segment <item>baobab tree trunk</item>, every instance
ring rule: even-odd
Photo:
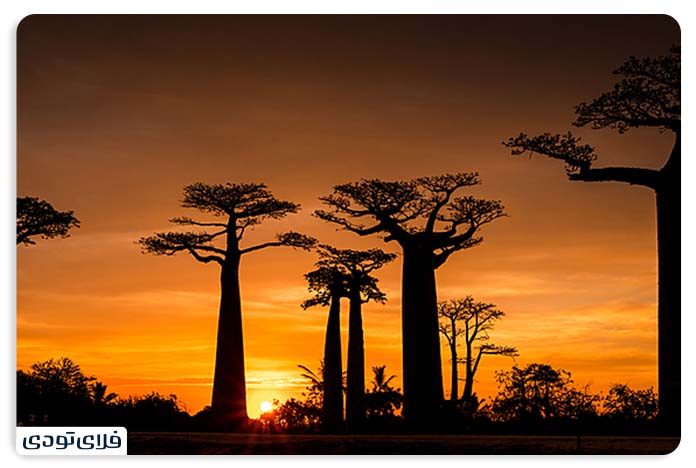
[[[364,421],[365,417],[365,373],[364,340],[362,318],[362,303],[359,284],[352,284],[350,291],[349,331],[347,369],[346,421],[350,429],[359,429]]]
[[[659,414],[664,430],[673,435],[680,435],[681,384],[681,328],[680,323],[681,307],[680,268],[681,264],[680,243],[680,210],[681,200],[680,139],[678,135],[669,160],[660,172],[660,184],[656,191],[658,254],[658,378]]]
[[[247,420],[245,373],[241,303],[239,280],[239,269],[240,257],[229,255],[222,266],[221,275],[221,295],[218,328],[216,357],[212,401],[212,408],[215,424],[227,429],[233,428]]]
[[[402,293],[402,320],[404,399],[404,417],[411,428],[417,430],[430,430],[438,415],[444,398],[443,392],[438,320],[435,274],[431,252],[415,246],[404,247]]]
[[[472,347],[467,336],[466,350],[465,373],[465,385],[462,397],[462,400],[466,403],[470,402],[473,392],[473,376],[472,353]]]
[[[343,418],[343,388],[340,325],[340,295],[333,295],[331,299],[325,340],[323,377],[324,391],[322,412],[324,429],[328,431],[335,431],[340,428]]]

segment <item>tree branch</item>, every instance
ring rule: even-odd
[[[199,222],[187,217],[177,217],[169,220],[169,222],[180,225],[192,225],[206,227],[221,227],[225,228],[228,226],[224,223],[210,222]]]
[[[198,261],[204,263],[208,263],[214,261],[221,265],[224,263],[224,259],[215,255],[205,256],[200,255],[195,249],[189,246],[190,247],[186,247],[190,254]]]
[[[655,170],[641,168],[621,167],[607,167],[605,168],[590,168],[582,170],[577,173],[568,174],[569,179],[575,181],[597,182],[606,181],[611,181],[627,183],[634,185],[639,185],[648,187],[656,191],[659,181],[659,171]]]

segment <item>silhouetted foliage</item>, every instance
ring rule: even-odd
[[[146,395],[132,396],[116,400],[111,407],[112,418],[131,430],[142,431],[168,431],[187,430],[192,417],[183,409],[175,394],[163,395],[156,392],[152,392]]]
[[[241,305],[239,278],[239,268],[242,255],[270,247],[287,246],[304,249],[310,249],[316,242],[313,238],[294,232],[281,233],[276,236],[276,240],[242,248],[240,244],[246,231],[268,219],[281,219],[299,210],[299,205],[275,198],[264,184],[213,184],[195,183],[184,187],[183,207],[193,208],[224,220],[211,222],[197,221],[187,217],[178,217],[170,220],[173,224],[211,229],[213,231],[162,232],[138,240],[143,252],[169,256],[181,252],[189,253],[198,261],[204,263],[214,262],[221,266],[221,296],[212,402],[212,412],[218,417],[221,428],[232,428],[247,419]],[[223,245],[215,245],[216,239],[224,239]]]
[[[627,385],[619,384],[615,384],[610,389],[603,401],[603,413],[611,418],[627,420],[652,420],[657,416],[658,410],[658,398],[651,387],[643,390],[632,390]]]
[[[78,365],[66,357],[34,363],[29,372],[17,371],[17,421],[26,424],[42,424],[55,425],[68,424],[77,418],[88,417],[93,401],[91,387],[96,377],[85,376]]]
[[[478,245],[483,239],[475,236],[482,226],[504,215],[501,202],[474,198],[470,196],[455,197],[455,193],[460,189],[479,184],[478,175],[472,172],[419,178],[408,181],[386,181],[372,179],[334,186],[333,194],[320,198],[330,209],[315,211],[316,216],[361,236],[383,234],[385,242],[396,241],[403,250],[402,312],[404,380],[404,413],[414,426],[428,426],[436,416],[443,399],[440,351],[438,331],[437,300],[434,270],[439,267],[455,252]],[[373,220],[370,225],[363,224],[364,220]]]
[[[48,239],[56,237],[69,237],[69,230],[73,228],[79,228],[80,223],[78,219],[73,216],[74,211],[57,211],[49,202],[33,197],[19,197],[17,200],[17,232],[16,245],[22,244],[26,245],[35,244],[34,237],[40,237],[44,239]]]
[[[650,128],[674,133],[675,142],[666,162],[661,169],[626,167],[592,167],[597,157],[593,146],[584,144],[570,132],[562,135],[546,133],[531,137],[523,133],[502,143],[515,155],[532,154],[536,153],[565,162],[569,180],[590,182],[613,181],[647,187],[655,192],[657,205],[658,267],[658,359],[660,411],[665,430],[678,435],[680,428],[680,374],[681,364],[680,290],[681,132],[681,84],[680,47],[672,47],[669,55],[652,58],[631,57],[613,73],[623,77],[608,91],[588,103],[580,103],[575,109],[577,117],[573,125],[580,127],[589,125],[594,129],[611,128],[622,134],[632,128]]]
[[[373,377],[371,382],[372,386],[366,394],[366,399],[367,419],[370,424],[376,424],[388,422],[397,418],[396,412],[400,410],[403,400],[403,396],[400,388],[395,388],[391,386],[391,381],[397,376],[393,375],[387,377],[385,365],[372,367]]]
[[[438,309],[440,320],[440,332],[445,338],[450,350],[452,366],[451,385],[451,401],[462,400],[463,406],[468,412],[478,407],[473,400],[473,385],[475,376],[481,360],[484,355],[497,355],[511,357],[519,356],[516,348],[508,346],[501,346],[489,343],[489,333],[494,327],[497,321],[506,315],[493,304],[475,301],[471,295],[461,299],[438,302]],[[465,388],[460,399],[458,393],[458,365],[461,363],[465,364]],[[460,360],[458,350],[458,338],[462,338],[465,349],[464,358]]]
[[[67,357],[34,363],[28,372],[17,370],[17,423],[22,425],[79,426],[123,426],[130,430],[183,430],[188,427],[190,419],[175,395],[163,396],[155,392],[145,395],[120,398],[113,392],[108,392],[108,387],[94,377],[84,375],[79,365]]]
[[[317,373],[303,365],[297,365],[304,372],[300,375],[309,381],[306,390],[302,393],[303,401],[291,397],[282,404],[277,400],[273,400],[273,409],[261,415],[261,419],[265,424],[270,432],[286,432],[290,433],[305,432],[316,432],[321,428],[325,428],[325,424],[321,424],[325,414],[323,403],[325,386],[323,376],[325,372],[324,364],[322,361]],[[337,429],[331,426],[331,430]]]
[[[498,372],[496,377],[499,385],[499,392],[490,405],[490,409],[493,419],[504,422],[517,421],[532,423],[536,421],[554,419],[576,419],[580,417],[597,414],[597,403],[601,397],[589,394],[585,388],[582,392],[572,387],[572,381],[570,373],[562,369],[555,369],[549,365],[533,363],[525,367],[513,366],[512,370]]]

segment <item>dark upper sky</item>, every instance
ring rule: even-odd
[[[461,171],[478,171],[485,184],[471,193],[503,200],[511,216],[486,230],[486,243],[453,259],[438,273],[441,298],[469,293],[506,306],[509,328],[499,331],[529,359],[544,357],[589,374],[596,363],[576,357],[598,336],[595,329],[625,325],[624,308],[644,314],[639,342],[619,342],[613,356],[643,356],[643,366],[629,371],[649,384],[654,376],[654,213],[650,192],[617,184],[568,183],[559,162],[511,157],[500,141],[519,132],[567,131],[573,118],[573,106],[611,88],[613,70],[629,56],[663,55],[680,38],[677,24],[666,16],[44,16],[24,19],[18,31],[18,193],[47,199],[60,209],[73,209],[84,224],[70,239],[19,250],[18,360],[23,366],[59,350],[91,366],[91,372],[126,379],[133,377],[128,356],[151,360],[162,376],[182,373],[206,380],[211,372],[216,286],[214,269],[201,267],[190,259],[143,257],[132,242],[141,235],[167,228],[166,220],[177,214],[182,185],[193,182],[264,181],[280,197],[300,202],[305,210],[285,224],[341,246],[384,246],[378,239],[357,239],[308,216],[333,184],[369,177],[399,179]],[[262,369],[293,376],[295,362],[312,363],[320,357],[324,313],[292,310],[299,321],[309,314],[312,323],[302,322],[296,339],[305,353],[273,368],[273,357],[286,354],[287,338],[273,350],[273,324],[254,321],[279,305],[296,308],[305,293],[301,274],[313,263],[312,255],[283,252],[260,254],[246,265],[244,291],[249,372],[263,381]],[[671,144],[671,136],[643,129],[620,137],[611,131],[576,130],[600,153],[599,163],[660,167]],[[202,332],[177,348],[202,346],[197,362],[182,359],[176,371],[143,346],[161,339],[157,310],[183,298],[167,292],[211,295],[208,313],[170,321],[165,336],[184,336],[197,326]],[[397,265],[385,269],[383,281],[392,299],[367,334],[369,364],[387,363],[400,374],[398,323],[399,270]],[[546,339],[566,329],[581,307],[585,316],[616,318],[617,322],[584,325],[577,338],[575,360],[534,346],[541,336],[522,332],[522,325],[544,316]],[[143,321],[137,331],[113,325],[109,354],[130,346],[122,368],[111,358],[72,344],[84,328],[102,334],[104,313]],[[286,226],[275,225],[254,233],[260,238]],[[607,375],[627,364],[620,359]],[[279,277],[268,280],[270,264]],[[385,346],[370,346],[370,337]]]

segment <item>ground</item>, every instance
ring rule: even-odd
[[[665,454],[674,450],[679,444],[679,438],[661,437],[576,436],[518,436],[464,435],[307,435],[200,433],[133,433],[128,435],[128,454],[324,454],[522,454]]]

